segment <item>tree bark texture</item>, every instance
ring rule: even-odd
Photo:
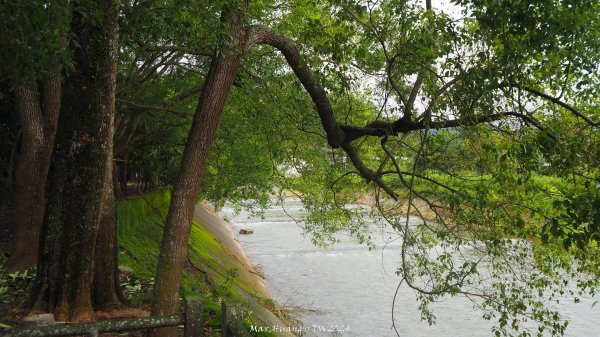
[[[111,161],[114,114],[117,43],[118,0],[98,0],[80,3],[74,11],[71,32],[78,43],[72,44],[75,71],[65,80],[50,182],[50,192],[42,229],[42,236],[36,281],[31,293],[30,302],[32,312],[52,312],[58,321],[87,321],[93,318],[94,294],[95,255],[99,253],[115,256],[113,251],[108,251],[101,239],[97,245],[98,233],[104,214],[110,213],[110,197],[106,180],[112,181]]]
[[[15,224],[10,256],[7,262],[6,267],[9,272],[20,271],[36,266],[37,260],[37,245],[46,202],[46,181],[50,164],[60,106],[61,86],[61,77],[57,75],[46,80],[41,91],[35,83],[22,84],[17,87],[16,93],[19,121],[21,125],[21,144],[17,160],[15,188]]]
[[[200,96],[190,133],[187,141],[179,174],[173,189],[172,198],[166,221],[165,228],[161,244],[161,250],[155,280],[152,308],[152,315],[167,315],[177,313],[179,306],[179,291],[184,264],[186,260],[188,251],[188,240],[194,208],[201,184],[207,160],[216,135],[216,130],[228,96],[244,53],[246,37],[242,24],[245,8],[237,12],[231,12],[225,16],[232,38],[222,50],[215,53]],[[153,331],[150,336],[177,336],[177,328],[165,328]]]
[[[101,200],[98,233],[95,250],[93,293],[93,305],[95,309],[110,310],[120,309],[124,307],[124,299],[120,290],[120,285],[118,277],[118,258],[117,225],[114,170],[115,166],[114,159],[115,106],[116,92],[117,59],[118,41],[118,25],[115,20],[109,40],[111,53],[107,62],[106,74],[109,76],[107,86],[108,94],[106,98],[108,106],[112,109],[109,114],[107,134],[105,140],[107,153],[104,159],[104,170],[102,178]]]

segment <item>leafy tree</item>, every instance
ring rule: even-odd
[[[85,1],[68,8],[71,14],[69,50],[73,52],[72,69],[65,78],[50,180],[49,198],[42,229],[40,252],[35,283],[32,289],[28,305],[31,312],[52,312],[57,320],[86,321],[94,318],[94,310],[111,310],[124,308],[119,295],[116,260],[116,225],[112,175],[112,164],[116,71],[118,1]]]
[[[2,80],[10,84],[14,93],[18,114],[21,133],[20,142],[15,171],[15,227],[11,250],[12,252],[6,266],[9,271],[23,270],[35,266],[37,258],[37,248],[29,243],[38,241],[46,197],[46,178],[48,174],[60,107],[62,71],[67,62],[65,46],[68,11],[63,3],[57,2],[45,3],[27,1],[4,3],[0,6],[0,12],[5,19],[1,25],[3,45],[0,49],[0,55],[6,61],[2,63]],[[23,24],[23,17],[28,22]]]
[[[112,99],[117,101],[115,149],[120,161],[136,167],[140,174],[174,182],[172,202],[166,222],[152,305],[153,314],[170,314],[176,312],[191,220],[198,195],[217,201],[251,198],[264,205],[272,188],[300,195],[310,213],[304,224],[319,245],[335,240],[334,232],[347,230],[369,245],[369,229],[362,210],[345,206],[367,200],[375,209],[368,215],[395,229],[402,241],[399,281],[417,292],[423,318],[436,321],[427,305],[443,296],[465,295],[486,310],[485,318],[497,320],[496,335],[562,334],[566,326],[544,303],[564,292],[594,293],[598,286],[598,111],[598,3],[591,1],[454,1],[463,11],[462,16],[451,16],[428,1],[201,1],[148,1],[123,3],[118,80],[107,47],[115,48],[117,10],[113,2],[84,1],[71,9],[72,21],[69,49],[59,43],[31,50],[32,55],[46,48],[73,56],[73,62],[59,63],[66,74],[47,221],[43,244],[44,250],[32,303],[36,309],[54,311],[64,318],[89,319],[92,309],[104,306],[93,294],[92,275],[114,275],[90,268],[94,263],[108,271],[112,260],[99,263],[99,243],[81,248],[75,234],[94,242],[101,224],[115,224],[110,220]],[[77,159],[64,149],[79,147],[83,130],[87,147]],[[64,264],[78,279],[63,280],[57,270]],[[41,62],[33,65],[35,74],[57,71]],[[525,319],[538,321],[538,331],[528,331],[521,325]],[[110,241],[115,228],[107,227],[100,238]],[[424,221],[412,226],[407,219],[415,214]],[[153,334],[172,335],[175,329],[160,329]],[[78,288],[82,296],[60,296]],[[74,113],[90,105],[89,114]],[[59,35],[39,41],[61,41]],[[16,3],[2,8],[26,8]],[[33,9],[43,12],[48,8],[32,5]],[[16,51],[28,44],[15,44]],[[99,38],[83,39],[89,33]]]
[[[353,174],[371,183],[381,219],[396,229],[403,240],[399,279],[418,292],[423,316],[431,322],[435,320],[427,305],[441,296],[463,294],[498,318],[497,334],[532,334],[521,327],[520,321],[531,317],[540,323],[539,330],[561,335],[567,325],[556,320],[556,314],[542,305],[544,301],[566,290],[561,274],[576,279],[568,258],[548,259],[548,250],[526,242],[536,243],[548,219],[548,203],[557,196],[544,194],[547,189],[589,189],[593,184],[596,170],[578,162],[594,162],[596,117],[586,101],[598,78],[579,84],[579,75],[597,73],[597,19],[590,16],[595,3],[587,2],[568,4],[550,1],[535,3],[462,2],[466,18],[457,22],[443,12],[421,4],[404,1],[359,2],[335,1],[318,3],[302,2],[286,7],[274,17],[268,13],[268,5],[233,2],[223,7],[225,28],[206,79],[174,192],[173,202],[166,225],[153,306],[154,313],[168,313],[176,309],[177,288],[194,201],[201,184],[204,167],[213,142],[214,132],[242,57],[250,57],[253,45],[269,45],[280,51],[316,107],[322,131],[317,132],[342,160],[332,162],[335,168],[322,175],[325,196],[317,200],[315,184],[291,184],[307,198],[307,206],[314,213],[306,220],[318,237],[345,228],[364,240],[364,226],[346,225],[355,212],[340,209],[337,196],[347,203],[356,202],[348,188],[357,185]],[[376,102],[366,125],[341,124],[337,120],[353,114],[333,109],[351,106],[331,103],[328,98],[356,90]],[[536,175],[550,153],[561,148],[584,161],[563,160],[562,165],[549,165],[559,171],[557,183],[568,178],[566,186],[549,185]],[[305,179],[306,172],[318,172],[327,151],[316,151],[304,162],[302,157],[289,159]],[[304,28],[293,30],[298,40],[308,43],[303,48],[268,27],[244,24],[270,18],[270,25],[285,31],[301,20]],[[372,76],[377,92],[360,89],[360,74]],[[585,248],[595,255],[594,226],[578,249]],[[426,220],[419,226],[411,226],[401,215],[417,214]],[[549,227],[558,241],[582,231],[556,231],[556,225]],[[540,272],[531,272],[530,264],[518,271],[514,264],[535,261]],[[585,215],[577,220],[576,228],[588,228],[592,217]],[[583,260],[580,271],[594,271],[595,260]],[[508,25],[488,19],[496,16],[507,17]],[[483,253],[475,258],[467,256],[465,249]],[[545,282],[551,270],[566,270],[552,273],[552,282]],[[595,289],[592,283],[584,284],[582,291]],[[584,50],[594,55],[583,61]],[[574,172],[572,182],[566,174],[568,169]],[[547,18],[541,31],[539,18]],[[574,214],[571,203],[562,204]],[[465,159],[474,160],[476,167],[467,164]],[[311,68],[320,70],[321,75],[313,75]],[[589,140],[581,143],[582,132]],[[573,220],[561,217],[563,224]],[[561,214],[559,208],[549,214]],[[543,295],[533,295],[532,288]],[[350,75],[334,75],[345,71]],[[431,250],[438,251],[431,259]]]

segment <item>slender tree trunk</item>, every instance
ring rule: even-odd
[[[125,197],[120,187],[119,172],[121,168],[118,161],[114,159],[113,163],[112,178],[115,197],[116,199],[120,199],[124,197]],[[116,158],[114,154],[113,152],[113,158]]]
[[[230,90],[233,83],[243,55],[246,37],[242,25],[242,17],[244,13],[237,12],[226,16],[232,38],[226,48],[215,55],[212,62],[201,93],[190,133],[187,141],[179,174],[173,189],[172,199],[167,217],[161,245],[161,250],[155,280],[152,308],[152,315],[165,315],[177,313],[179,306],[179,293],[184,263],[187,259],[188,247],[188,238],[190,230],[194,207],[200,188],[207,160],[216,135],[216,130]],[[177,336],[177,328],[164,328],[152,331],[151,336]]]
[[[31,293],[30,302],[32,312],[52,312],[57,320],[74,321],[85,321],[93,319],[93,302],[96,253],[107,248],[96,243],[103,213],[108,213],[107,176],[111,171],[107,166],[112,157],[112,145],[115,93],[115,66],[117,50],[117,35],[118,1],[108,0],[82,2],[73,16],[72,33],[79,46],[73,45],[75,70],[65,81],[54,155],[52,172],[50,176],[50,193],[44,221],[36,281]],[[104,253],[114,256],[114,251]]]
[[[39,91],[35,83],[24,84],[17,87],[16,94],[20,122],[22,131],[20,152],[17,159],[15,195],[15,224],[10,257],[7,262],[6,267],[9,272],[19,271],[36,266],[37,260],[37,245],[46,202],[46,181],[50,164],[58,116],[60,110],[61,78],[57,76],[45,81],[42,92]]]
[[[118,134],[123,136],[116,139],[123,139],[120,144],[119,150],[117,155],[123,158],[119,163],[121,168],[119,176],[119,185],[123,196],[127,196],[128,192],[127,182],[128,168],[129,145],[133,139],[142,117],[142,113],[138,113],[131,118],[132,119],[121,118],[121,122],[118,124],[121,130]]]
[[[125,198],[128,194],[127,178],[128,164],[128,158],[124,156],[123,161],[122,160],[119,164],[120,169],[118,173],[119,188],[121,192],[121,193]]]

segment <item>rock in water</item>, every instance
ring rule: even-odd
[[[249,229],[243,228],[239,230],[239,234],[245,234],[243,235],[252,234],[254,233],[254,230],[253,229]]]

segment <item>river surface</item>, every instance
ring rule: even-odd
[[[236,232],[241,228],[254,229],[253,235],[238,235],[238,239],[254,264],[259,265],[267,279],[268,286],[278,303],[284,307],[295,308],[304,325],[304,336],[385,337],[397,336],[392,327],[392,301],[400,279],[394,274],[399,262],[400,241],[389,243],[383,250],[384,242],[394,235],[376,228],[372,237],[378,248],[371,251],[347,235],[339,235],[340,242],[327,250],[312,245],[310,238],[302,235],[303,230],[289,215],[297,219],[304,213],[301,204],[295,201],[287,201],[284,213],[281,206],[274,206],[267,210],[263,217],[254,217],[244,211],[236,216],[231,208],[225,207],[221,212],[234,226]],[[395,325],[401,337],[467,337],[492,336],[491,328],[493,323],[482,318],[482,311],[473,308],[472,303],[466,299],[458,297],[449,298],[432,306],[437,319],[435,325],[429,326],[426,322],[421,321],[414,292],[403,285],[398,291],[394,312]],[[558,304],[562,314],[570,320],[566,335],[572,337],[591,337],[600,336],[600,305],[593,306],[595,299],[583,298],[578,305],[566,300]]]

